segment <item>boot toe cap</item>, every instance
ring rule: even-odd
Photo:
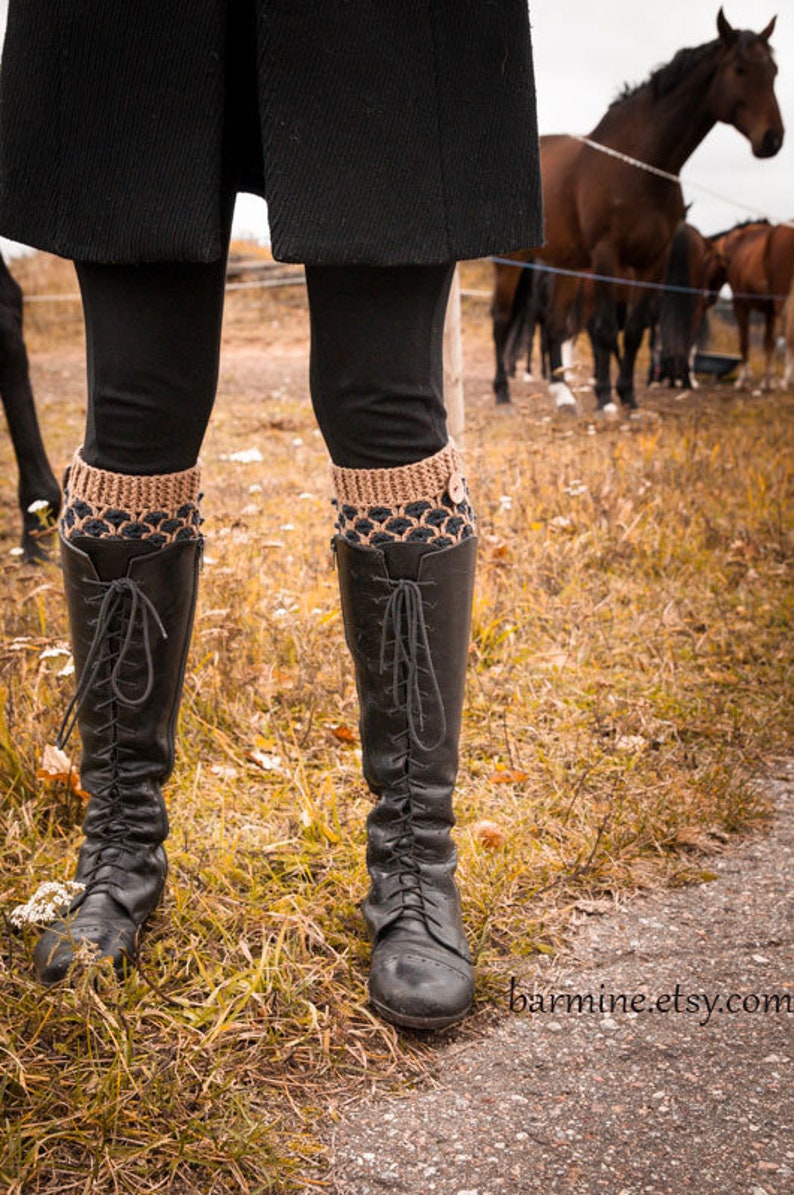
[[[121,977],[127,972],[134,957],[137,927],[109,896],[106,900],[110,907],[103,910],[80,907],[70,918],[55,923],[45,931],[34,949],[33,961],[39,979],[48,987],[65,979],[75,963],[93,963],[110,958],[117,974]]]
[[[405,1027],[430,1029],[443,1028],[464,1018],[472,1005],[474,987],[473,972],[470,965],[447,950],[429,951],[420,949],[397,950],[389,949],[387,944],[374,952],[369,985],[370,998],[373,1005],[385,1019]]]

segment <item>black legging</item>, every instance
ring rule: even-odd
[[[217,385],[226,260],[209,263],[120,265],[76,263],[85,313],[88,365],[88,411],[83,453],[87,463],[113,472],[148,474],[181,471],[196,463],[213,405]],[[334,464],[354,468],[394,467],[426,458],[444,446],[447,436],[443,392],[443,325],[453,265],[368,267],[354,266],[307,266],[306,271],[311,321],[310,391],[318,422]]]

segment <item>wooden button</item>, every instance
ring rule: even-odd
[[[463,476],[457,472],[453,472],[450,477],[447,486],[447,492],[449,497],[455,504],[459,504],[465,501],[466,497],[466,485]]]

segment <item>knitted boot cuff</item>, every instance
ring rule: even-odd
[[[450,546],[475,533],[475,521],[459,451],[451,441],[433,456],[412,464],[388,469],[352,469],[333,466],[332,473],[337,511],[336,530],[350,542],[365,546],[378,547],[385,543],[397,541],[431,543],[439,548]]]
[[[67,471],[64,483],[65,503],[61,523],[63,537],[71,540],[77,536],[110,537],[128,540],[145,540],[156,547],[180,540],[200,538],[201,519],[199,509],[200,465],[180,472],[160,475],[130,475],[111,472],[88,465],[82,458],[78,449]]]

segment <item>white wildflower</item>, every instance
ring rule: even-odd
[[[50,503],[44,499],[38,499],[31,503],[27,508],[27,512],[33,514],[50,509]]]
[[[41,652],[39,657],[41,660],[65,656],[69,656],[72,654],[68,648],[59,646],[47,648]]]
[[[13,557],[18,557],[24,555],[24,549],[20,547],[17,547],[10,549],[8,554]]]
[[[84,890],[85,885],[74,880],[64,882],[46,882],[40,885],[27,902],[12,909],[9,918],[11,924],[18,928],[28,925],[45,925],[55,920],[71,904],[72,900]]]

